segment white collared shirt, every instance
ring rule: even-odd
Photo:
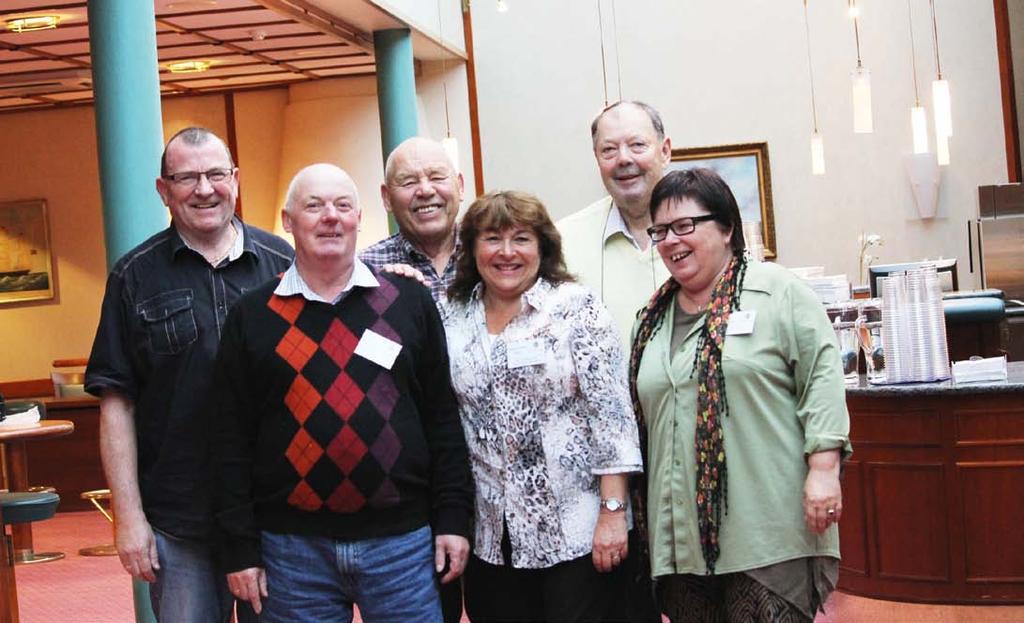
[[[624,220],[619,209],[612,203],[611,208],[609,212],[604,231],[602,240],[607,244],[608,239],[617,233],[623,234],[626,238],[637,250],[642,252],[644,250],[632,234]]]
[[[277,295],[282,296],[302,295],[306,300],[331,304],[336,304],[342,299],[356,286],[368,288],[378,287],[380,284],[369,268],[359,258],[354,258],[352,273],[344,288],[333,301],[328,301],[313,291],[298,271],[296,263],[293,262],[283,275],[280,282],[273,292]]]

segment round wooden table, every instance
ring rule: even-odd
[[[66,420],[43,420],[30,424],[14,424],[0,423],[0,444],[3,444],[6,458],[6,469],[8,486],[10,491],[27,491],[29,487],[27,449],[26,442],[33,439],[41,439],[57,437],[71,434],[74,430],[74,423]],[[33,549],[31,524],[12,524],[12,531],[16,562],[23,564],[48,561],[63,558],[64,554],[59,552],[47,553],[35,553]]]

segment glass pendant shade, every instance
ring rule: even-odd
[[[823,139],[820,132],[815,131],[812,136],[811,145],[812,175],[825,175],[825,165]]]
[[[948,145],[949,137],[938,135],[936,137],[937,158],[938,164],[944,166],[950,163],[949,143]]]
[[[911,108],[911,120],[913,136],[913,154],[920,154],[928,153],[929,149],[929,143],[927,129],[927,117],[925,108],[920,106],[916,106]]]
[[[862,66],[859,66],[851,72],[852,84],[854,127],[854,133],[873,133],[871,94],[870,71]]]
[[[935,130],[937,135],[948,137],[952,137],[952,124],[950,91],[948,81],[940,79],[932,82],[933,100],[933,105],[935,121]]]

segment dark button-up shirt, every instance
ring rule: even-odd
[[[243,294],[285,271],[293,259],[293,251],[284,240],[235,220],[244,238],[242,255],[213,267],[198,253],[187,246],[172,225],[125,254],[112,269],[107,282],[100,320],[86,373],[86,391],[98,396],[108,389],[122,393],[134,401],[139,483],[144,511],[152,525],[177,537],[206,538],[212,525],[209,491],[210,472],[207,453],[209,393],[214,361],[227,311]]]
[[[360,254],[360,259],[368,265],[374,268],[380,269],[386,264],[407,264],[419,270],[430,281],[429,288],[435,302],[446,300],[446,291],[454,279],[456,271],[456,259],[460,246],[459,239],[456,235],[455,242],[456,246],[442,274],[438,274],[430,258],[417,249],[403,234],[399,232],[363,250]]]

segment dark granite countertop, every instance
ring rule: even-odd
[[[996,382],[987,382],[963,384],[954,384],[951,380],[928,383],[911,383],[888,385],[875,385],[867,383],[865,376],[861,375],[857,385],[847,385],[847,396],[876,396],[883,397],[890,396],[921,395],[1009,393],[1024,393],[1024,361],[1008,362],[1008,381]]]

